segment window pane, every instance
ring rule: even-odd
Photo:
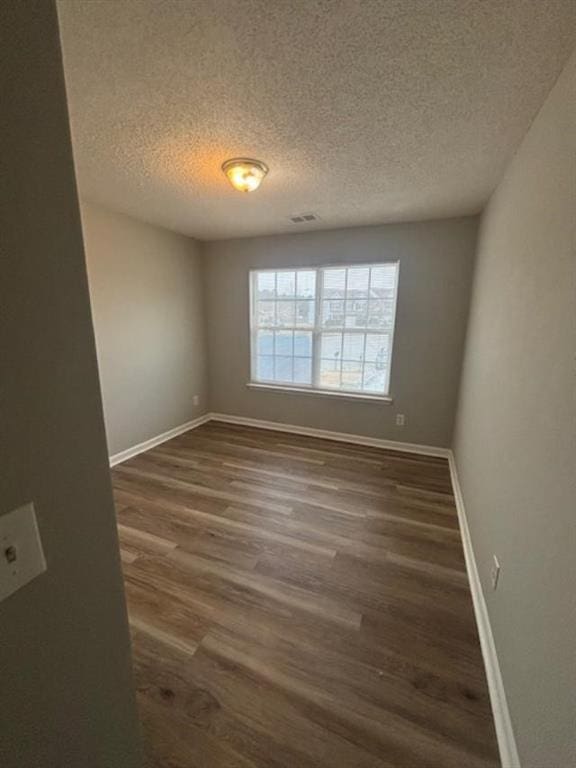
[[[294,337],[294,355],[298,357],[312,357],[312,333],[302,332],[295,332]]]
[[[341,385],[341,377],[340,360],[323,360],[320,361],[320,386],[323,387],[339,389]]]
[[[292,370],[293,361],[291,357],[275,357],[275,375],[274,377],[276,381],[292,382],[293,375]]]
[[[370,300],[368,308],[368,326],[390,330],[392,329],[394,317],[394,300]]]
[[[385,302],[382,300],[370,300],[368,308],[368,327],[372,327],[377,328],[382,327],[386,327],[385,308]]]
[[[288,297],[295,298],[295,293],[296,279],[295,272],[277,272],[277,293],[278,297]]]
[[[275,296],[275,282],[276,272],[259,272],[257,275],[257,299],[273,299]]]
[[[257,349],[258,355],[273,355],[274,351],[274,333],[271,331],[259,331],[257,335]]]
[[[340,333],[333,334],[327,333],[321,333],[321,344],[320,357],[326,359],[338,359],[341,357],[342,343],[342,334]]]
[[[292,356],[293,352],[293,331],[277,331],[275,334],[275,355]]]
[[[345,327],[357,327],[362,328],[366,327],[367,317],[367,301],[363,300],[346,300],[346,308]]]
[[[302,384],[312,384],[312,362],[311,358],[294,358],[294,382]]]
[[[304,301],[296,301],[296,315],[295,324],[300,327],[304,326],[311,327],[314,325],[315,317],[315,302],[310,300]]]
[[[343,327],[344,323],[344,315],[345,301],[322,301],[322,326]]]
[[[257,359],[257,380],[272,381],[274,378],[274,358],[271,356],[259,356]]]
[[[363,366],[362,362],[348,362],[344,361],[342,364],[342,388],[350,390],[359,390],[362,388],[363,374]]]
[[[364,354],[364,348],[365,334],[344,334],[342,356],[344,360],[353,361],[362,361]]]
[[[315,271],[300,271],[296,273],[296,283],[297,287],[296,294],[298,298],[311,299],[315,299],[316,289],[316,275]]]
[[[370,272],[370,268],[366,267],[362,267],[360,268],[352,268],[348,269],[347,298],[367,298],[369,285]]]
[[[371,268],[370,295],[371,298],[394,298],[396,282],[397,268],[397,264],[389,264]]]
[[[371,363],[366,363],[364,369],[363,386],[363,390],[367,392],[382,393],[385,391],[386,375],[385,369],[377,364]]]
[[[270,326],[275,324],[275,310],[276,302],[272,301],[259,301],[257,304],[257,319],[258,325]]]
[[[365,359],[369,362],[374,362],[381,365],[385,363],[388,357],[389,347],[389,336],[384,334],[367,334],[366,341]]]
[[[277,310],[276,325],[288,327],[293,327],[295,319],[295,301],[277,301]]]
[[[345,294],[346,276],[346,269],[342,268],[330,268],[323,271],[323,296],[325,299],[334,298],[344,298]]]

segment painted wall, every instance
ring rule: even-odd
[[[198,244],[194,240],[90,204],[83,204],[82,218],[109,452],[112,455],[196,418],[207,411],[206,367],[201,269]],[[193,395],[199,395],[199,406],[193,404]]]
[[[0,390],[0,516],[30,500],[35,503],[48,571],[0,604],[0,765],[4,768],[85,768],[138,768],[142,765],[132,685],[129,638],[121,577],[84,256],[70,140],[55,7],[51,0],[36,3],[0,2],[0,87],[3,119],[0,123],[0,351],[1,371]]]
[[[576,764],[576,601],[573,594],[576,583],[576,412],[574,356],[576,349],[576,55],[569,63],[532,126],[483,215],[454,445],[454,450],[474,545],[523,768],[557,768]],[[491,590],[489,573],[493,552],[499,557],[502,569],[498,591]]]
[[[477,225],[476,217],[450,220],[380,226],[203,243],[210,384],[210,405],[212,411],[381,438],[449,447],[452,433],[473,265]],[[399,295],[391,378],[392,404],[344,400],[328,396],[255,391],[246,387],[250,374],[249,304],[249,269],[260,268],[375,262],[390,259],[400,261]],[[398,412],[406,415],[406,427],[395,427],[395,416]]]

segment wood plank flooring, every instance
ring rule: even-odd
[[[150,765],[159,768],[482,768],[498,765],[496,741],[446,460],[212,422],[117,466],[112,472],[131,629],[138,703]]]

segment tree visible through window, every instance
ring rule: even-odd
[[[268,270],[251,272],[251,377],[253,382],[281,386],[386,396],[389,392],[390,374],[399,267],[397,261],[370,265],[325,267],[314,269]]]

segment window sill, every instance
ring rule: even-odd
[[[248,382],[246,386],[251,389],[280,393],[301,394],[349,400],[369,402],[377,402],[383,404],[393,404],[393,398],[389,396],[379,395],[373,395],[362,393],[358,394],[354,393],[294,387],[276,385],[252,382]]]

